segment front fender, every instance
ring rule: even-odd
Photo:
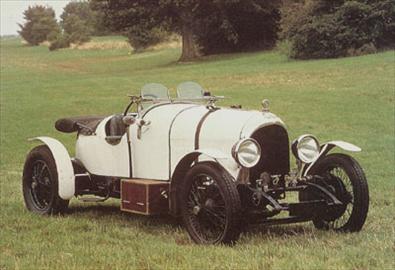
[[[225,161],[231,157],[228,156],[222,152],[218,150],[214,149],[197,149],[185,155],[177,164],[172,175],[170,185],[170,213],[176,217],[179,213],[179,207],[177,204],[178,199],[177,198],[177,192],[180,188],[182,182],[185,176],[192,165],[199,157],[199,156],[203,156],[212,160],[219,166],[223,167],[219,160]]]
[[[211,158],[216,160],[221,159],[225,159],[230,158],[227,156],[222,152],[218,150],[214,149],[198,149],[188,154],[189,155],[199,156],[200,155],[204,155]]]
[[[47,145],[51,152],[55,161],[58,177],[58,193],[61,198],[65,200],[69,200],[74,196],[75,192],[75,179],[74,172],[72,164],[71,159],[65,147],[58,140],[48,137],[38,137],[29,139],[29,141],[40,141]]]
[[[306,176],[309,172],[312,167],[322,158],[326,156],[333,148],[338,147],[346,151],[353,152],[360,152],[361,148],[353,144],[343,141],[331,141],[321,145],[320,149],[321,147],[320,153],[318,157],[314,162],[310,163],[304,171],[302,176]]]

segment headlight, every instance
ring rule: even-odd
[[[310,135],[302,135],[296,140],[292,143],[292,151],[295,157],[305,163],[309,163],[313,162],[316,158],[318,158],[320,150],[320,146],[317,139],[314,136]]]
[[[237,163],[244,167],[249,168],[253,167],[257,164],[260,158],[261,154],[261,149],[257,141],[253,139],[249,138],[241,140],[240,141],[236,143],[232,149],[232,154]]]

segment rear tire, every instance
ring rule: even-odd
[[[192,167],[187,174],[182,185],[181,191],[180,204],[183,222],[190,236],[195,243],[202,244],[233,244],[239,237],[241,231],[240,226],[240,221],[241,207],[240,198],[235,184],[230,175],[216,164],[212,162],[202,162]]]
[[[35,213],[45,215],[62,213],[67,209],[69,202],[68,200],[64,200],[58,196],[58,175],[55,161],[49,148],[45,145],[40,145],[31,150],[26,159],[24,167],[22,181],[24,201],[27,209]]]
[[[344,203],[344,209],[339,213],[326,215],[328,217],[318,217],[313,220],[313,222],[316,228],[326,230],[330,229],[343,232],[355,232],[361,230],[365,222],[367,216],[369,205],[369,194],[367,181],[363,170],[357,161],[351,157],[343,154],[335,153],[336,154],[331,154],[318,161],[318,162],[312,169],[311,174],[322,176],[328,185],[333,188],[335,196]]]

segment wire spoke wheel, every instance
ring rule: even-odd
[[[69,201],[61,199],[58,194],[58,176],[55,161],[50,150],[47,146],[41,145],[32,150],[27,157],[24,167],[22,183],[23,183],[23,193],[26,207],[31,211],[40,214],[52,214],[64,211],[67,207]]]
[[[354,207],[353,203],[354,193],[352,185],[350,178],[342,167],[337,166],[333,166],[325,173],[326,177],[327,184],[331,187],[334,194],[343,204],[342,206],[336,208],[332,211],[329,211],[329,215],[327,215],[327,220],[323,219],[327,222],[327,226],[331,229],[337,230],[341,228],[346,225],[350,218]]]
[[[43,160],[38,160],[33,163],[32,170],[32,176],[29,183],[31,187],[30,191],[33,199],[33,202],[38,209],[45,209],[50,203],[52,199],[52,182],[48,166]]]
[[[210,166],[210,162],[202,162],[202,164],[198,164],[191,168],[185,178],[184,186],[182,190],[181,210],[184,223],[191,237],[196,243],[203,244],[216,244],[221,243],[230,244],[238,239],[240,232],[240,200],[237,189],[233,181],[228,174],[213,165]]]
[[[199,233],[202,239],[203,239],[207,242],[215,242],[223,235],[227,221],[225,203],[217,184],[209,175],[203,174],[199,174],[193,179],[191,189],[190,189],[187,203],[189,216],[188,216],[195,231]]]
[[[320,229],[331,229],[337,231],[347,231],[351,232],[360,230],[365,222],[367,215],[369,204],[369,195],[367,181],[364,173],[358,162],[351,157],[343,154],[331,154],[318,161],[315,167],[313,168],[312,173],[323,177],[324,186],[331,192],[342,202],[341,206],[330,207],[313,220],[315,226]],[[304,194],[305,198],[311,197]]]

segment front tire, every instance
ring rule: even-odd
[[[332,229],[336,231],[351,232],[361,231],[367,216],[369,205],[369,194],[367,181],[363,170],[357,161],[351,157],[343,154],[335,153],[327,156],[320,160],[310,172],[314,175],[318,175],[324,178],[327,184],[331,187],[336,197],[343,202],[344,206],[341,210],[334,213],[330,213],[322,217],[318,217],[313,220],[315,227],[319,229]]]
[[[31,150],[26,159],[23,172],[23,177],[22,181],[24,201],[27,209],[35,213],[45,215],[62,213],[67,209],[69,201],[61,199],[58,194],[58,175],[55,161],[49,148],[45,145],[40,145]]]
[[[240,215],[241,207],[240,198],[237,190],[236,185],[229,174],[213,162],[202,162],[192,167],[187,174],[182,185],[180,203],[181,211],[183,222],[190,236],[195,243],[202,244],[233,244],[239,238],[240,232]]]

